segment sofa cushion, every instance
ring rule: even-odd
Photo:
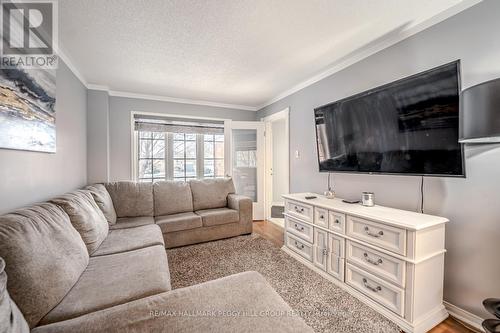
[[[160,226],[162,233],[165,233],[179,231],[202,227],[202,221],[201,217],[192,212],[182,213],[164,216],[159,216],[155,218],[155,222]]]
[[[193,244],[211,241],[232,237],[245,234],[250,234],[252,231],[252,224],[248,225],[237,222],[232,223],[192,229],[168,233],[163,233],[166,249]]]
[[[157,225],[150,224],[133,228],[129,228],[110,230],[107,238],[103,242],[99,248],[94,252],[92,256],[96,256],[119,253],[157,245],[164,246],[164,243],[162,233],[160,229]]]
[[[85,188],[90,191],[96,203],[100,208],[109,224],[112,225],[116,223],[117,216],[114,208],[112,200],[108,192],[103,184],[94,184]]]
[[[29,327],[24,317],[17,306],[12,300],[7,290],[7,275],[4,270],[5,266],[5,261],[0,257],[0,332],[3,333],[11,332],[16,333],[29,333]]]
[[[193,197],[193,207],[195,211],[206,209],[226,207],[227,205],[227,196],[231,193],[235,193],[235,190],[233,182],[231,178],[225,178],[223,179],[214,179],[192,180],[190,182],[191,189]]]
[[[292,313],[292,309],[269,284],[262,275],[256,272],[244,272],[211,281],[138,300],[101,311],[92,313],[81,317],[47,326],[36,327],[31,333],[96,333],[105,332],[110,333],[133,332],[239,332],[314,333],[301,317]],[[188,315],[192,313],[212,313],[216,315]],[[228,315],[226,314],[241,313],[251,315]]]
[[[9,278],[8,290],[10,295],[24,315],[30,327],[34,327],[44,315],[57,305],[75,284],[86,267],[89,261],[89,255],[86,247],[79,233],[72,227],[69,217],[61,207],[50,203],[45,203],[19,210],[0,217],[0,255],[6,262],[5,270]]]
[[[194,212],[202,218],[203,226],[211,226],[232,223],[239,221],[239,214],[237,210],[226,208],[218,208],[212,209],[201,210]]]
[[[105,186],[112,199],[115,210],[118,217],[130,217],[149,216],[153,216],[154,211],[153,186],[151,183],[121,182],[114,182],[112,183],[106,183]]]
[[[160,181],[153,184],[154,198],[155,216],[169,215],[178,213],[191,212],[193,211],[193,204],[192,195],[189,182],[170,181]]]
[[[153,217],[149,216],[144,216],[142,217],[118,218],[117,223],[109,227],[112,230],[128,228],[133,228],[146,225],[151,225],[155,223],[155,219]]]
[[[108,233],[109,226],[106,219],[94,200],[90,192],[86,190],[80,190],[68,193],[58,198],[53,199],[50,201],[62,207],[69,216],[73,226],[80,234],[90,254],[92,254],[101,244],[106,237]]]
[[[123,253],[92,257],[87,268],[83,273],[76,284],[58,305],[43,318],[40,324],[47,324],[73,318],[92,312],[100,310],[170,290],[170,277],[166,252],[163,246],[154,246]]]

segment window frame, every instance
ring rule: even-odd
[[[170,150],[171,154],[167,154],[165,162],[171,164],[171,168],[166,169],[166,180],[181,180],[186,181],[189,179],[198,179],[199,174],[198,161],[200,154],[199,149],[198,138],[199,134],[185,133],[166,133],[168,138],[166,147],[167,151]],[[175,161],[184,161],[184,177],[175,177]],[[194,142],[196,151],[195,154],[195,158],[188,158],[186,155],[186,144],[189,142]],[[186,171],[187,161],[193,161],[194,159],[196,168],[194,177],[188,177]],[[184,154],[182,158],[174,156],[175,142],[183,142],[184,146],[183,150]],[[181,134],[184,136],[183,140],[174,139],[176,134]],[[188,140],[185,135],[194,135],[196,136],[194,140]]]
[[[123,179],[123,171],[124,171],[129,174],[128,179],[135,181],[137,181],[138,169],[138,163],[137,158],[138,154],[137,139],[137,131],[135,131],[135,118],[142,116],[161,118],[167,118],[184,119],[187,121],[223,122],[224,126],[224,177],[230,177],[232,173],[231,138],[232,119],[221,117],[193,116],[184,114],[165,112],[151,112],[135,110],[129,110],[129,149],[130,155],[128,156],[129,164],[128,170],[119,169],[122,171],[114,171],[121,172],[121,179]],[[111,167],[108,160],[108,174],[111,174]],[[111,143],[109,137],[107,141],[108,151]],[[165,101],[170,101],[168,100],[161,99]]]
[[[186,140],[186,135],[191,133],[180,133],[184,135],[184,140],[178,140],[174,139],[174,135],[178,133],[166,132],[164,137],[165,143],[165,150],[163,159],[165,166],[165,177],[159,177],[155,178],[151,172],[152,178],[139,177],[139,165],[141,160],[160,160],[163,158],[141,158],[140,144],[141,140],[149,140],[154,141],[154,138],[141,138],[140,131],[134,130],[135,142],[133,151],[135,164],[134,171],[134,180],[142,182],[153,182],[162,180],[185,181],[192,179],[217,178],[221,178],[225,177],[225,162],[226,156],[224,148],[223,158],[216,158],[215,145],[216,142],[223,142],[225,148],[226,144],[224,134],[222,134],[223,140],[216,141],[215,134],[208,134],[213,136],[213,141],[207,141],[213,143],[213,157],[209,158],[205,158],[204,146],[206,134],[192,134],[196,136],[195,140]],[[174,168],[175,160],[184,160],[184,177],[175,177],[174,172]],[[174,157],[174,145],[176,141],[184,141],[184,158]],[[186,161],[196,160],[196,173],[194,177],[188,177],[186,174]],[[196,150],[196,158],[192,158],[186,157],[186,142],[195,142]],[[205,159],[214,161],[214,176],[205,176]],[[217,160],[222,161],[223,169],[222,175],[217,176],[215,164]]]
[[[223,158],[216,157],[216,142],[222,142],[225,146],[225,139],[223,133],[222,135],[224,140],[220,141],[216,140],[216,136],[220,134],[202,134],[201,137],[201,143],[203,151],[203,156],[202,167],[203,169],[200,175],[200,178],[209,178],[213,179],[216,178],[223,178],[225,171],[225,155],[223,150]],[[205,176],[205,160],[209,160],[213,161],[213,165],[214,165],[213,169],[214,171],[213,176]],[[213,154],[211,154],[211,157],[206,157],[204,149],[205,149],[205,142],[209,142],[212,143],[213,149]],[[222,175],[217,175],[217,161],[222,161],[223,168]],[[212,140],[205,140],[206,135],[212,136]]]
[[[142,138],[138,131],[136,131],[136,135],[137,139],[135,140],[137,147],[136,151],[137,171],[135,177],[136,180],[140,182],[146,182],[147,180],[151,180],[151,182],[163,180],[167,180],[167,168],[166,164],[167,160],[166,151],[164,151],[164,156],[163,158],[155,158],[154,155],[154,148],[153,150],[154,141],[164,141],[164,150],[167,146],[167,133],[165,133],[163,139],[155,139],[152,133],[150,138]],[[139,175],[140,160],[151,160],[151,178],[140,178]],[[141,157],[140,154],[141,141],[152,141],[151,157]],[[164,177],[154,177],[153,169],[154,167],[154,161],[159,160],[164,160]]]

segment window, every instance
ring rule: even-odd
[[[185,180],[197,178],[196,166],[197,166],[197,134],[175,133],[173,136],[173,180]]]
[[[138,141],[137,150],[138,157],[137,174],[137,179],[142,182],[154,182],[160,180],[173,180],[184,181],[199,178],[215,178],[224,177],[224,134],[179,133],[155,132],[137,130]]]
[[[224,135],[205,134],[204,137],[204,141],[203,143],[204,147],[203,178],[209,178],[224,177]]]
[[[236,157],[235,166],[237,167],[241,167],[256,168],[256,150],[238,150],[240,151],[236,151]]]
[[[139,181],[148,181],[165,180],[166,175],[165,170],[165,133],[155,132],[149,132],[141,131],[138,136],[139,140],[138,145],[139,156],[138,157],[138,177]]]

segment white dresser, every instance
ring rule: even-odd
[[[283,250],[295,258],[364,302],[395,323],[405,332],[426,332],[446,318],[448,314],[443,305],[443,285],[445,225],[448,220],[444,218],[381,206],[365,207],[359,204],[347,204],[338,199],[329,199],[313,193],[285,194],[285,243]],[[304,198],[314,194],[317,198],[309,200]]]

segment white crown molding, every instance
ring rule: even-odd
[[[484,0],[465,0],[417,24],[407,26],[396,36],[385,39],[374,45],[357,49],[353,55],[334,64],[324,71],[304,81],[281,93],[256,108],[259,110],[276,102],[315,83],[360,61],[411,36],[416,34],[459,13],[483,1]]]
[[[200,100],[178,98],[166,96],[144,94],[132,93],[128,92],[111,90],[108,86],[88,83],[84,76],[77,68],[74,63],[64,50],[64,49],[59,41],[57,51],[57,55],[63,60],[66,65],[88,90],[106,91],[111,96],[130,98],[142,99],[160,101],[187,104],[207,106],[242,110],[249,111],[258,111],[257,107],[242,105],[224,103]]]
[[[120,91],[109,90],[109,95],[111,96],[128,98],[141,99],[160,101],[177,103],[184,104],[200,105],[205,106],[224,108],[236,109],[250,111],[258,111],[257,107],[242,105],[214,102],[202,100],[186,99],[173,97],[156,95],[142,94]],[[104,86],[97,86],[102,88]]]
[[[91,90],[104,91],[109,92],[110,90],[108,86],[95,84],[88,84],[87,87],[87,89]]]
[[[62,46],[60,41],[58,41],[57,50],[56,48],[56,53],[59,58],[63,60],[63,61],[70,70],[81,82],[87,89],[88,87],[88,83],[84,76],[83,75],[77,68],[72,60],[68,55],[63,46]]]
[[[444,301],[443,303],[445,307],[451,316],[457,319],[467,325],[471,329],[477,332],[484,332],[482,327],[482,323],[483,319],[479,317],[448,302]]]

